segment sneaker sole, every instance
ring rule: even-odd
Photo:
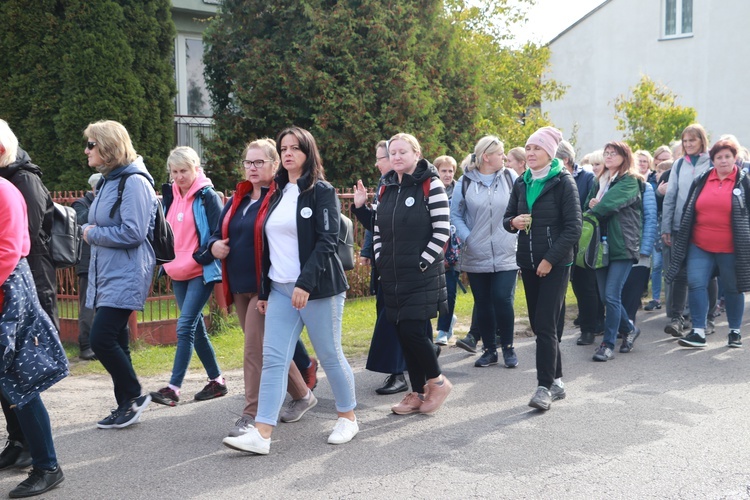
[[[552,393],[552,395],[551,397],[553,402],[565,399],[566,398],[566,394],[564,391],[563,393],[559,394]]]
[[[543,411],[547,411],[550,409],[551,405],[545,405],[540,402],[532,400],[528,403],[529,407],[537,409]]]
[[[168,398],[163,397],[158,393],[151,392],[151,401],[155,403],[171,407],[176,407],[177,402]]]
[[[197,401],[206,401],[218,398],[224,396],[228,394],[228,390],[223,391],[219,392],[206,397],[198,397],[198,395],[197,395],[193,398]]]
[[[284,417],[280,417],[280,420],[285,423],[293,423],[299,421],[306,412],[315,407],[318,403],[317,397],[316,399],[314,395],[311,395],[312,398],[315,398],[312,402],[306,409],[302,411],[296,419],[285,419]]]
[[[110,429],[115,428],[115,425],[113,424],[103,424],[97,423],[97,428],[102,429]]]
[[[664,330],[665,333],[673,336],[674,337],[681,337],[682,335],[682,329],[679,329],[670,324],[670,325],[666,326]]]
[[[613,357],[609,357],[603,356],[594,355],[593,358],[594,361],[601,362],[607,362],[608,360],[613,359]]]
[[[488,367],[491,365],[495,365],[498,364],[498,361],[493,361],[495,362],[490,362],[486,364],[475,363],[474,366],[477,367],[481,368]]]
[[[475,347],[472,347],[467,344],[466,344],[461,340],[457,340],[455,346],[465,350],[468,352],[476,354],[476,352],[477,352]]]
[[[739,344],[733,343],[729,343],[726,345],[730,348],[741,348],[743,347],[741,343]]]
[[[518,363],[514,364],[504,364],[505,367],[510,369],[515,368],[518,366]]]
[[[225,438],[221,441],[225,446],[231,449],[239,451],[251,453],[259,455],[268,455],[270,450],[266,449],[262,449],[250,446],[246,446],[242,447],[226,441],[231,438]]]
[[[704,348],[706,347],[706,343],[697,343],[685,340],[686,339],[682,338],[678,340],[678,342],[681,346],[690,347],[700,348]]]
[[[126,422],[119,424],[114,424],[113,428],[121,429],[137,423],[140,421],[140,417],[143,411],[144,411],[151,401],[151,397],[149,393],[144,402],[136,411],[133,418]]]
[[[439,340],[435,340],[434,344],[440,346],[447,346],[447,341]]]

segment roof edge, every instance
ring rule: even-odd
[[[578,20],[569,26],[552,39],[545,45],[549,46],[557,40],[570,31],[579,24],[591,16],[606,5],[612,2],[614,0],[605,0],[605,1],[593,9]]]

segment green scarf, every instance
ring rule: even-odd
[[[563,167],[562,162],[556,158],[551,162],[551,168],[547,175],[541,179],[532,179],[532,173],[529,168],[523,175],[523,179],[526,185],[526,199],[529,210],[531,212],[532,207],[542,190],[547,180],[557,175],[561,172]]]

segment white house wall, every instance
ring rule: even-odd
[[[750,146],[750,47],[750,0],[694,0],[693,36],[666,40],[661,38],[663,19],[662,8],[663,0],[611,0],[550,42],[551,56],[549,73],[545,76],[568,86],[567,92],[561,100],[542,103],[542,110],[548,113],[554,124],[569,138],[577,123],[576,144],[579,155],[601,147],[610,140],[622,138],[624,133],[615,129],[614,99],[636,85],[643,74],[664,84],[679,96],[678,104],[695,107],[699,122],[706,127],[712,140],[725,133],[734,133],[743,145]]]

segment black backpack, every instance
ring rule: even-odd
[[[82,229],[77,221],[77,216],[75,210],[71,207],[53,203],[53,214],[50,239],[50,252],[53,263],[56,268],[61,269],[71,267],[76,265],[80,262],[83,246]]]
[[[161,202],[158,202],[153,233],[153,237],[147,238],[154,251],[156,259],[156,264],[159,265],[171,262],[175,259],[174,244],[174,237],[173,232],[165,217]],[[128,177],[132,175],[141,175],[148,178],[144,173],[137,172],[122,175],[119,180],[117,199],[110,212],[110,218],[113,218],[122,201],[122,197],[126,182]]]

